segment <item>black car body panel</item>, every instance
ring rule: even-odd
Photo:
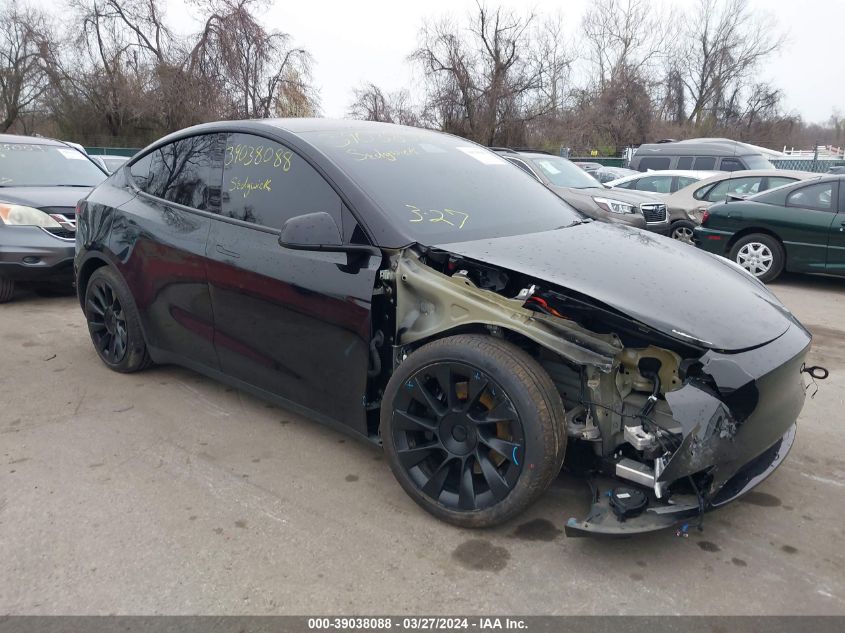
[[[394,369],[423,344],[459,332],[481,333],[518,342],[549,374],[567,410],[567,436],[591,461],[583,472],[598,481],[627,482],[620,456],[638,463],[648,484],[650,511],[621,523],[597,501],[593,520],[571,521],[567,531],[625,533],[656,529],[742,494],[780,463],[803,402],[802,367],[811,337],[766,288],[728,262],[642,230],[584,220],[556,196],[485,149],[439,133],[381,124],[306,120],[212,123],[176,133],[152,145],[91,193],[80,209],[75,266],[82,305],[88,278],[100,266],[112,266],[131,291],[152,360],[184,365],[378,443],[380,398]],[[269,217],[277,209],[286,209],[287,222],[318,217],[337,226],[337,243],[284,243],[283,221]],[[424,166],[444,179],[439,188],[418,175]],[[166,162],[169,151],[186,153],[197,160]],[[181,185],[178,164],[198,169]],[[509,190],[526,206],[517,214]],[[632,428],[642,416],[657,426]],[[156,189],[158,175],[167,172],[162,190]],[[697,497],[683,488],[692,480]]]
[[[765,344],[784,333],[792,320],[774,296],[753,278],[718,259],[673,240],[626,227],[593,222],[562,230],[441,246],[460,255],[520,272],[592,298],[668,335],[717,350],[740,350]],[[561,266],[561,257],[566,257],[567,266]],[[646,247],[649,257],[640,257]]]

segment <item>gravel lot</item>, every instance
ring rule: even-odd
[[[183,369],[161,366],[131,377],[109,372],[94,355],[76,299],[23,294],[0,311],[0,614],[300,614],[304,613],[585,614],[845,614],[845,280],[788,276],[772,288],[816,335],[810,361],[831,368],[831,376],[805,405],[794,450],[781,469],[746,499],[707,516],[704,531],[683,539],[667,531],[624,540],[568,539],[561,532],[565,519],[587,507],[587,488],[562,475],[539,504],[511,524],[479,533],[442,524],[416,507],[395,482],[379,450]]]

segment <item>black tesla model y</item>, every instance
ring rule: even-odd
[[[447,134],[379,123],[299,119],[212,123],[177,132],[149,146],[92,192],[79,206],[75,265],[78,293],[95,349],[104,363],[116,371],[135,372],[153,363],[181,364],[383,446],[398,482],[419,505],[440,518],[469,528],[492,525],[514,517],[539,497],[564,466],[587,475],[595,491],[588,516],[568,519],[567,532],[633,533],[667,527],[733,500],[760,482],[782,462],[791,447],[804,398],[803,363],[812,337],[763,285],[729,261],[639,229],[587,220],[523,171],[481,146]]]

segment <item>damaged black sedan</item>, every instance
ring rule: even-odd
[[[731,262],[636,229],[588,220],[516,167],[484,148],[451,135],[379,123],[297,119],[206,124],[175,133],[148,147],[96,189],[78,208],[76,270],[78,294],[94,347],[104,363],[115,371],[135,372],[154,362],[181,364],[383,446],[397,480],[414,501],[435,516],[461,526],[484,527],[507,521],[537,499],[563,468],[589,478],[595,497],[589,516],[569,519],[567,533],[634,533],[671,526],[735,499],[771,474],[791,448],[804,398],[803,370],[811,335],[765,287]]]

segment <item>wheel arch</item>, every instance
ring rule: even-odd
[[[76,283],[77,289],[77,296],[84,314],[85,310],[85,295],[91,276],[99,269],[105,267],[109,267],[128,288],[131,288],[127,282],[119,267],[110,262],[104,253],[97,251],[92,251],[87,254],[79,267]],[[139,324],[143,340],[147,343],[148,339],[142,320]],[[130,290],[133,302],[137,301]]]
[[[730,252],[738,241],[744,237],[754,234],[763,234],[773,238],[779,243],[784,253],[785,260],[787,255],[787,250],[783,241],[776,232],[768,228],[760,226],[753,226],[751,227],[744,228],[732,235],[727,245],[727,252],[730,253]]]
[[[109,265],[108,260],[100,253],[94,252],[88,254],[85,259],[79,267],[76,277],[76,283],[77,295],[81,308],[84,308],[85,295],[88,283],[94,272],[99,268]]]

